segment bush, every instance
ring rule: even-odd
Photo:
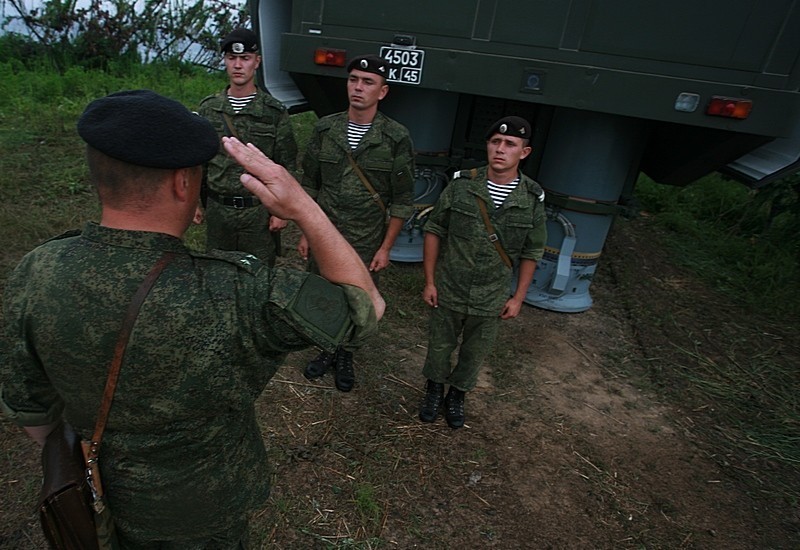
[[[25,66],[38,58],[44,58],[62,73],[75,65],[119,73],[143,62],[175,60],[205,66],[212,66],[217,58],[219,39],[235,27],[245,25],[249,18],[244,0],[196,0],[188,2],[174,2],[166,0],[146,0],[142,2],[130,2],[123,0],[88,0],[82,3],[75,0],[44,0],[29,9],[24,0],[7,0],[8,11],[17,13],[7,18],[6,25],[11,22],[25,26],[27,39],[16,35],[8,40],[6,53],[0,52],[0,59],[20,59]]]
[[[642,175],[637,183],[636,195],[644,210],[648,211],[659,225],[668,231],[667,238],[680,263],[690,267],[714,286],[735,296],[738,300],[757,308],[791,316],[800,300],[800,175],[795,175],[751,191],[741,184],[712,173],[684,188],[661,185]]]

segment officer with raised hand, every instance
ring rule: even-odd
[[[301,271],[269,267],[254,256],[241,252],[194,253],[181,240],[192,221],[200,194],[203,165],[218,153],[221,141],[210,123],[175,101],[146,90],[115,93],[90,103],[78,122],[78,133],[85,140],[90,178],[101,203],[101,221],[54,238],[27,254],[9,277],[4,296],[3,362],[8,373],[0,395],[2,411],[40,443],[63,418],[84,438],[90,438],[125,311],[145,276],[166,252],[174,255],[144,300],[129,338],[99,454],[102,480],[122,548],[198,548],[237,549],[246,547],[249,512],[265,505],[271,477],[253,403],[289,352],[313,345],[332,351],[342,344],[356,345],[374,331],[385,305],[361,259],[289,173],[254,146],[223,137],[224,150],[248,173],[240,177],[243,188],[279,217],[296,222],[317,252],[320,276]]]

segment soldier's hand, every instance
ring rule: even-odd
[[[382,249],[379,249],[375,254],[373,258],[368,267],[369,271],[374,272],[378,272],[384,269],[389,266],[390,262],[389,257],[389,252]]]
[[[518,300],[515,300],[513,297],[508,299],[504,306],[503,310],[501,311],[500,318],[504,320],[514,318],[518,316],[521,310],[522,302]]]
[[[426,285],[423,290],[422,296],[425,303],[432,307],[437,308],[438,306],[438,292],[436,286],[432,285]]]
[[[270,216],[269,223],[269,230],[272,232],[278,232],[282,230],[287,227],[288,223],[287,221],[277,217],[278,216]]]
[[[309,253],[309,246],[308,241],[304,234],[300,237],[297,247],[297,251],[303,260],[307,260]]]

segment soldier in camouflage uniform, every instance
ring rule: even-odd
[[[315,345],[331,351],[345,341],[355,345],[374,330],[385,306],[360,258],[286,170],[234,138],[223,138],[225,150],[244,166],[243,185],[277,215],[297,223],[315,249],[323,278],[303,271],[269,268],[254,256],[239,252],[192,253],[180,239],[191,222],[199,198],[203,164],[218,152],[219,140],[210,123],[179,104],[149,91],[120,92],[90,103],[77,125],[86,145],[91,178],[102,204],[101,221],[49,241],[28,254],[10,276],[4,297],[4,362],[9,375],[0,393],[3,412],[40,443],[63,417],[84,437],[91,436],[122,320],[137,287],[164,252],[175,253],[146,298],[129,339],[99,455],[104,488],[123,548],[244,548],[250,511],[264,505],[270,489],[270,474],[253,404],[288,352]]]
[[[297,148],[289,116],[283,105],[268,93],[255,87],[255,73],[261,62],[256,34],[246,29],[235,29],[220,42],[230,85],[219,93],[204,98],[199,107],[199,113],[212,122],[219,136],[233,136],[255,145],[274,161],[292,171],[296,168]],[[207,165],[206,184],[205,216],[207,227],[207,249],[236,250],[251,253],[273,267],[280,252],[280,232],[287,223],[261,207],[261,202],[240,184],[241,167],[221,150]]]
[[[407,128],[378,112],[378,103],[388,92],[385,76],[388,69],[386,61],[374,55],[356,57],[347,65],[349,110],[319,119],[315,127],[303,160],[303,187],[314,198],[375,275],[389,265],[389,254],[403,223],[413,212],[414,160],[413,145]],[[321,376],[333,365],[336,387],[342,391],[349,391],[354,383],[352,350],[342,348],[332,355],[324,351],[306,366],[305,374],[309,379]],[[297,250],[306,259],[310,254],[309,269],[316,272],[314,256],[317,251],[310,248],[302,236]],[[360,169],[369,187],[357,173]]]
[[[491,126],[486,134],[488,166],[472,171],[460,171],[443,191],[425,225],[423,260],[425,279],[423,298],[431,308],[428,351],[423,371],[427,379],[426,394],[419,415],[423,422],[435,422],[444,399],[446,420],[453,429],[464,425],[464,394],[474,388],[481,365],[490,352],[496,338],[500,320],[516,317],[520,311],[538,261],[542,256],[546,237],[544,193],[537,183],[520,172],[519,163],[530,154],[531,126],[521,117],[504,117]],[[512,264],[518,264],[517,286],[509,299],[512,276]],[[458,345],[459,335],[463,337],[455,368],[451,368],[451,355]],[[500,248],[489,238],[492,233],[496,234]],[[444,384],[451,386],[444,397]],[[483,209],[491,228],[484,218]]]

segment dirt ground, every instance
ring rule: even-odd
[[[715,416],[715,403],[669,399],[682,389],[658,387],[674,380],[651,375],[651,363],[687,362],[686,346],[720,359],[766,351],[792,369],[798,364],[798,337],[791,329],[754,318],[719,297],[668,260],[646,220],[618,223],[609,239],[592,291],[595,306],[581,314],[560,314],[526,306],[520,318],[505,324],[501,339],[476,391],[467,398],[467,427],[452,431],[441,418],[435,425],[422,425],[416,418],[424,381],[420,375],[425,353],[425,324],[412,306],[390,302],[388,320],[375,347],[357,355],[359,386],[350,394],[336,393],[329,375],[317,384],[308,384],[299,373],[310,354],[300,354],[265,397],[280,404],[281,417],[266,421],[266,435],[289,447],[277,461],[277,483],[273,500],[306,498],[317,510],[299,529],[283,530],[279,519],[270,539],[279,548],[304,548],[314,539],[320,544],[370,540],[370,534],[394,548],[800,548],[800,510],[770,479],[798,488],[798,470],[755,460],[725,445],[726,418]],[[377,509],[374,524],[344,510],[359,505],[357,491],[342,499],[336,488],[361,483],[373,487]],[[398,266],[385,283],[419,292],[419,266]],[[288,428],[295,433],[287,441],[283,434]]]
[[[310,383],[302,377],[302,367],[314,352],[293,354],[258,402],[264,436],[275,471],[275,484],[269,505],[253,519],[253,545],[268,548],[664,548],[800,548],[800,510],[789,494],[798,494],[800,472],[779,462],[756,458],[729,444],[738,434],[712,401],[699,402],[677,378],[659,375],[660,369],[687,362],[686,349],[701,350],[705,358],[735,361],[745,354],[764,353],[794,370],[800,358],[796,326],[778,326],[743,311],[719,297],[668,260],[646,219],[615,224],[591,289],[595,306],[581,314],[559,314],[526,306],[518,319],[504,323],[501,338],[476,390],[466,397],[467,426],[453,431],[443,421],[424,425],[416,419],[424,382],[420,373],[425,354],[425,309],[418,297],[422,275],[419,265],[397,265],[384,277],[383,284],[392,288],[386,321],[374,342],[356,355],[357,385],[348,395],[334,390],[331,375]],[[5,421],[0,426],[6,452],[0,510],[32,503],[36,463],[30,460],[31,445]],[[1,548],[34,548],[39,540],[33,514],[11,526],[4,520],[0,540]]]

